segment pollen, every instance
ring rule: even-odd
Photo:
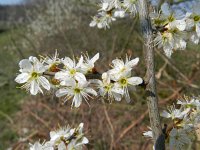
[[[50,68],[49,67],[49,71],[54,72],[58,72],[59,71],[59,67],[58,69],[57,64],[52,64]]]

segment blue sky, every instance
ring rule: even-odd
[[[0,0],[0,5],[7,5],[18,4],[24,0]]]

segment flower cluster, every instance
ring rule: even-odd
[[[84,135],[83,132],[83,123],[79,123],[81,124],[76,128],[73,128],[73,129],[68,126],[69,127],[62,128],[58,130],[50,132],[50,140],[42,143],[38,142],[36,142],[30,146],[30,150],[81,150],[83,146],[83,145],[88,144],[89,141],[88,140]]]
[[[191,98],[185,97],[184,99],[180,100],[177,101],[177,106],[176,108],[175,104],[169,107],[168,110],[164,110],[161,114],[162,117],[167,118],[171,120],[171,124],[169,124],[166,135],[166,141],[169,145],[170,149],[182,149],[186,147],[187,147],[187,145],[191,143],[193,138],[194,138],[195,132],[198,128],[198,124],[200,123],[200,116],[199,118],[200,110],[200,99],[193,97],[195,98]]]
[[[165,137],[165,141],[168,145],[170,149],[181,150],[187,148],[188,145],[194,140],[196,131],[200,122],[200,116],[199,118],[200,110],[200,99],[195,97],[193,98],[185,97],[184,99],[180,100],[178,100],[176,105],[174,104],[167,109],[162,112],[161,115],[163,117],[172,120],[169,124],[166,129]],[[151,128],[149,128],[150,130],[143,133],[144,136],[147,137],[153,138],[153,134]]]
[[[172,7],[167,3],[163,3],[159,12],[155,11],[152,13],[150,13],[151,23],[152,21],[153,29],[155,30],[155,34],[154,45],[159,48],[163,48],[164,52],[165,52],[166,56],[170,57],[175,50],[183,50],[187,47],[187,42],[190,41],[194,43],[194,44],[198,44],[200,39],[200,12],[199,8],[200,6],[200,2],[192,1],[192,5],[187,5],[187,3],[181,3],[178,5],[172,5]],[[116,0],[103,0],[101,4],[100,3],[101,8],[99,9],[99,13],[95,16],[90,24],[91,27],[97,26],[99,28],[109,28],[111,22],[116,20],[116,17],[124,18],[128,12],[135,15],[137,12],[138,7],[137,4],[137,0],[122,0],[124,1]],[[153,5],[157,1],[151,1]]]
[[[94,15],[92,22],[90,24],[91,27],[97,26],[99,28],[109,28],[111,23],[116,20],[116,17],[122,18],[125,17],[126,13],[128,13],[134,16],[137,12],[137,0],[122,0],[124,1],[118,0],[102,0],[100,4],[99,3],[100,8],[98,13],[95,17]]]
[[[120,59],[116,59],[112,61],[112,69],[107,71],[102,74],[102,81],[98,80],[94,80],[94,82],[98,83],[98,87],[97,88],[99,89],[98,93],[102,96],[104,97],[107,96],[109,100],[113,99],[113,98],[117,101],[121,101],[122,97],[124,97],[128,103],[129,101],[130,103],[130,97],[128,87],[131,86],[135,86],[141,84],[142,84],[143,81],[142,78],[138,77],[133,77],[131,74],[133,68],[138,64],[139,60],[139,58],[137,58],[130,60],[130,59],[127,55],[125,63],[124,61]]]
[[[191,12],[186,12],[186,13],[180,9],[172,9],[167,3],[163,3],[161,7],[161,12],[157,13],[151,13],[151,15],[152,23],[156,31],[156,38],[154,39],[155,45],[157,45],[160,49],[162,46],[165,53],[168,57],[170,57],[174,50],[178,50],[178,49],[182,50],[186,49],[187,41],[191,41],[195,44],[199,44],[200,34],[200,10],[199,12],[200,3],[195,3],[192,8]]]
[[[136,66],[139,61],[139,57],[131,60],[126,56],[126,60],[125,64],[121,59],[116,59],[112,61],[112,69],[102,74],[102,81],[98,79],[87,79],[88,74],[98,74],[94,67],[95,62],[99,59],[99,52],[93,57],[91,58],[87,55],[80,56],[77,61],[68,57],[62,58],[58,58],[57,51],[53,57],[43,57],[40,60],[32,56],[28,59],[24,59],[20,61],[19,65],[20,69],[20,74],[16,77],[15,81],[18,83],[23,84],[20,88],[24,88],[28,91],[33,95],[35,95],[39,93],[43,93],[43,89],[50,90],[50,88],[57,89],[56,94],[57,97],[64,97],[64,101],[72,100],[72,107],[79,107],[84,99],[88,103],[88,99],[98,95],[103,96],[108,95],[109,99],[113,98],[118,101],[122,100],[123,95],[128,102],[130,102],[130,98],[128,90],[128,86],[133,86],[141,84],[143,82],[142,78],[138,77],[132,77],[131,74],[132,69]],[[98,92],[93,88],[97,88]]]

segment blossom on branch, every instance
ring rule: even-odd
[[[16,77],[16,82],[21,83],[26,83],[21,87],[25,87],[30,90],[31,94],[35,95],[39,92],[43,92],[39,85],[50,91],[50,87],[56,90],[55,96],[60,97],[64,97],[64,102],[72,100],[71,107],[79,107],[84,99],[89,105],[88,100],[94,96],[98,96],[98,94],[103,97],[107,97],[111,102],[113,98],[117,101],[121,101],[122,98],[125,98],[127,102],[130,102],[129,88],[139,85],[143,82],[142,78],[132,76],[132,71],[139,61],[139,58],[132,59],[126,55],[125,63],[123,60],[117,58],[112,61],[111,69],[103,73],[102,74],[102,81],[99,78],[100,73],[96,70],[95,65],[96,62],[99,58],[99,52],[90,58],[87,54],[79,57],[77,61],[68,57],[58,58],[57,50],[53,57],[42,57],[42,60],[40,61],[35,57],[31,57],[27,59],[20,61],[20,70],[21,74]]]
[[[70,128],[69,126],[67,127],[61,128],[55,131],[51,131],[50,134],[50,140],[45,142],[41,144],[38,142],[33,143],[35,144],[31,144],[30,150],[81,150],[83,146],[84,145],[89,143],[89,140],[84,136],[83,129],[83,123],[80,123],[78,127],[76,128]]]
[[[89,87],[88,86],[89,83],[86,81],[78,81],[77,83],[77,81],[73,79],[68,79],[70,80],[65,80],[62,85],[62,86],[66,86],[65,87],[61,87],[56,93],[56,95],[57,97],[66,96],[65,101],[70,100],[68,99],[72,99],[72,106],[78,107],[81,105],[83,98],[88,104],[88,98],[92,98],[91,97],[90,95],[97,96],[97,95],[96,91]]]
[[[29,59],[24,59],[19,62],[19,65],[21,74],[18,75],[15,79],[16,83],[25,84],[20,87],[23,88],[30,92],[32,95],[36,95],[39,92],[43,93],[41,86],[45,89],[48,90],[50,90],[50,84],[48,80],[43,75],[43,74],[46,70],[45,66],[35,57],[30,56]]]
[[[174,104],[167,110],[169,111],[163,111],[163,113],[161,113],[161,116],[166,118],[171,119],[172,123],[167,129],[166,135],[167,143],[170,149],[183,149],[187,147],[187,145],[191,143],[195,135],[195,133],[198,128],[199,121],[199,117],[200,99],[195,97],[192,98],[186,97],[184,99],[180,100],[177,101],[178,107],[177,109]]]

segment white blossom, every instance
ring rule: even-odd
[[[19,65],[21,74],[18,75],[15,79],[16,82],[21,84],[25,84],[20,88],[25,88],[28,92],[30,89],[30,93],[33,95],[35,95],[39,92],[43,93],[43,92],[40,86],[47,90],[50,90],[50,84],[48,80],[43,76],[43,74],[46,70],[46,69],[42,63],[35,57],[30,56],[29,59],[24,59],[19,62]]]
[[[58,58],[58,54],[56,49],[55,55],[52,57],[48,57],[48,56],[44,58],[43,63],[46,69],[47,70],[52,72],[56,72],[59,71],[58,66],[61,62],[62,61]]]
[[[61,59],[61,61],[64,65],[64,69],[62,71],[58,72],[55,74],[55,78],[61,81],[61,84],[64,84],[62,83],[66,81],[64,80],[68,80],[68,78],[73,78],[80,81],[86,81],[86,78],[84,74],[80,72],[79,71],[81,67],[81,66],[83,63],[83,57],[81,56],[77,64],[76,64],[75,60],[70,59],[72,58],[66,57],[63,59]]]
[[[81,72],[83,72],[85,74],[93,71],[91,70],[94,68],[94,64],[99,58],[99,53],[98,53],[90,59],[88,55],[85,55],[85,59],[83,63],[81,64],[80,68]]]
[[[176,109],[174,105],[168,108],[168,111],[164,110],[161,114],[161,116],[167,118],[171,118],[172,120],[177,119],[183,119],[187,114],[190,110],[189,108],[188,108],[184,110],[182,108],[178,109]]]
[[[129,72],[138,64],[139,60],[139,58],[137,58],[130,60],[130,56],[129,58],[126,54],[126,61],[124,62],[123,60],[119,59],[114,59],[112,62],[112,68],[114,68],[108,71],[108,72],[111,76],[112,81],[113,80],[116,80],[120,78],[122,74]]]
[[[191,108],[189,109],[195,108],[199,108],[200,106],[200,101],[198,99],[194,98],[190,99],[192,100],[186,100],[188,99],[182,100],[178,100],[177,103],[178,104],[182,105],[184,108]]]
[[[70,129],[69,127],[65,127],[58,130],[54,131],[52,131],[50,133],[50,139],[49,143],[53,144],[51,145],[55,145],[57,146],[62,145],[63,140],[67,141],[74,133],[75,131],[75,129]]]
[[[71,80],[66,80],[63,82],[63,86],[67,86],[62,88],[61,88],[56,92],[56,96],[59,97],[65,96],[66,94],[66,101],[70,99],[72,99],[72,106],[79,107],[81,104],[83,99],[88,103],[87,101],[89,97],[90,98],[92,97],[89,95],[97,96],[97,94],[95,90],[89,87],[88,86],[89,82],[85,81],[77,82],[73,79],[69,79]]]
[[[109,28],[110,28],[110,24],[114,21],[116,20],[112,13],[113,12],[107,12],[101,11],[103,12],[99,12],[98,15],[93,17],[93,19],[90,24],[90,27],[94,27],[96,26],[101,29],[104,28],[104,29]]]
[[[131,86],[135,86],[141,84],[143,82],[142,78],[138,77],[131,77],[131,72],[123,72],[125,73],[121,74],[122,75],[116,78],[110,78],[116,82],[114,83],[116,87],[121,87],[119,88],[123,89],[124,96],[127,102],[129,103],[130,101],[130,97],[128,87]]]
[[[123,89],[121,87],[117,87],[116,84],[112,83],[110,79],[110,75],[109,74],[105,72],[105,73],[102,74],[102,81],[98,80],[95,80],[95,82],[99,85],[97,86],[99,90],[98,92],[101,96],[106,97],[104,96],[108,96],[108,98],[109,100],[114,98],[116,101],[120,101],[121,100],[124,93],[123,94]]]
[[[134,15],[137,13],[137,4],[136,6],[137,0],[124,0],[123,5],[125,8],[125,10],[129,12]]]
[[[114,13],[114,17],[123,18],[125,17],[125,11],[123,10],[116,10]]]
[[[198,44],[200,39],[200,9],[199,11],[200,6],[200,2],[196,3],[195,3],[192,8],[192,12],[191,13],[187,13],[187,18],[186,20],[187,24],[187,28],[189,32],[190,30],[190,39],[194,44]]]
[[[169,144],[169,146],[171,150],[181,150],[185,147],[190,143],[190,138],[189,138],[187,133],[182,129],[178,129],[174,128],[170,131]]]
[[[82,150],[82,146],[89,143],[89,140],[85,137],[83,135],[83,125],[85,124],[81,123],[80,123],[78,127],[78,128],[75,129],[76,137],[76,139],[72,139],[72,141],[68,144],[67,149],[70,150]]]
[[[83,145],[88,144],[89,142],[89,140],[84,136],[83,129],[84,124],[82,123],[81,122],[77,128],[70,128],[69,126],[67,127],[61,128],[57,130],[53,131],[50,132],[50,140],[45,142],[41,144],[38,142],[36,142],[30,146],[30,150],[82,150]]]
[[[154,41],[158,47],[159,48],[163,47],[164,53],[165,51],[166,56],[171,57],[172,54],[174,50],[178,49],[183,50],[186,48],[186,40],[185,42],[183,34],[179,31],[175,29],[173,30],[166,31],[162,33],[158,32],[157,35],[157,36],[154,40]]]
[[[54,150],[54,148],[51,144],[47,143],[42,143],[42,144],[39,142],[34,142],[36,143],[32,144],[31,143],[30,150]]]

